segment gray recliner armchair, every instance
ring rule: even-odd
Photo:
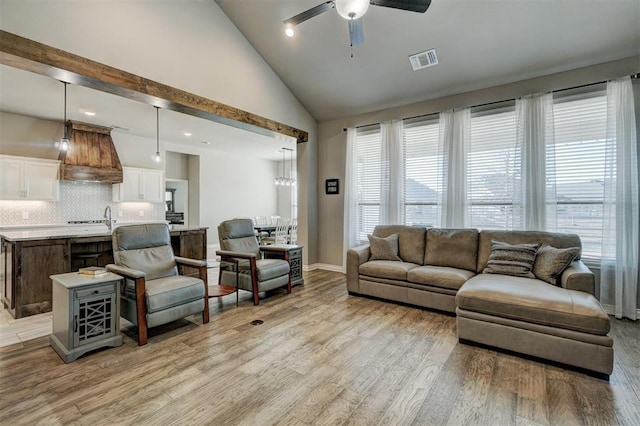
[[[121,316],[137,325],[139,345],[145,345],[147,341],[147,329],[198,313],[202,313],[203,323],[209,323],[208,289],[206,261],[182,258],[174,256],[168,226],[162,223],[123,226],[116,228],[112,235],[113,251],[115,264],[105,266],[110,271],[126,278],[121,293]],[[198,277],[178,275],[178,266],[198,269]]]
[[[221,250],[215,252],[221,259],[222,264],[219,275],[219,284],[233,286],[237,284],[239,289],[253,292],[254,305],[259,305],[259,293],[285,286],[287,287],[287,293],[291,293],[291,284],[289,260],[289,253],[285,248],[274,246],[259,246],[255,234],[252,219],[233,219],[222,222],[218,227],[218,232]],[[263,258],[263,252],[269,253],[269,258]]]

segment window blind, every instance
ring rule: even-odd
[[[500,109],[497,113],[472,113],[471,121],[470,142],[468,152],[467,195],[470,211],[470,226],[479,229],[517,229],[521,227],[519,217],[515,217],[513,204],[514,192],[519,186],[521,167],[521,156],[516,144],[516,116],[514,107]]]
[[[606,92],[599,91],[586,96],[554,99],[554,116],[555,146],[551,147],[555,152],[555,164],[557,211],[557,232],[577,233],[581,238],[583,247],[583,258],[599,258],[601,254],[603,213],[606,124]]]
[[[382,165],[381,146],[381,135],[379,126],[374,128],[368,128],[358,129],[356,136],[356,169],[358,186],[357,190],[358,208],[358,236],[361,241],[367,241],[367,235],[372,233],[375,226],[379,224],[379,215],[380,197],[382,185],[388,185],[388,182],[382,182],[381,177],[388,165]]]
[[[442,153],[439,152],[438,141],[439,125],[436,117],[416,121],[404,121],[403,126],[403,153],[405,164],[405,186],[404,190],[405,210],[405,223],[409,225],[416,225],[439,226],[438,201],[442,192]]]

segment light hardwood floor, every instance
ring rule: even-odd
[[[254,308],[249,293],[242,293],[240,307],[235,307],[235,296],[227,296],[221,302],[211,299],[211,322],[203,326],[197,315],[150,334],[149,344],[139,348],[127,328],[123,346],[97,351],[65,365],[43,337],[0,348],[0,424],[16,425],[53,424],[191,425],[244,424],[250,425],[289,424],[352,424],[483,425],[610,424],[640,425],[640,325],[627,321],[613,320],[616,367],[609,383],[578,372],[483,348],[459,344],[455,336],[455,316],[347,295],[344,274],[316,270],[305,274],[305,286],[294,287],[292,295],[277,291]],[[265,321],[260,325],[250,325],[255,318]]]

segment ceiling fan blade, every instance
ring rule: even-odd
[[[349,30],[351,46],[356,46],[364,43],[364,31],[363,22],[362,18],[355,20],[349,20]]]
[[[370,0],[370,4],[373,5],[399,9],[413,12],[424,13],[429,7],[431,3],[431,0]]]
[[[327,11],[335,7],[334,1],[328,1],[305,11],[286,20],[284,22],[285,25],[295,26],[303,22]]]

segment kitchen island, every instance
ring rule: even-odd
[[[1,248],[0,265],[0,282],[2,286],[2,303],[15,319],[51,311],[52,289],[51,275],[73,272],[84,266],[103,266],[113,262],[111,235],[105,225],[76,227],[69,226],[6,230],[0,231]],[[205,261],[207,248],[207,227],[174,226],[170,230],[172,247],[176,255]]]

